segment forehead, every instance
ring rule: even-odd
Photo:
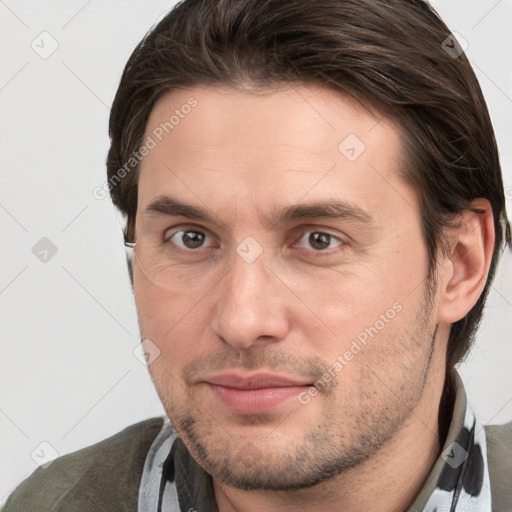
[[[299,85],[282,84],[277,87],[257,92],[235,90],[228,87],[200,86],[168,93],[158,100],[151,112],[146,128],[146,135],[153,134],[159,143],[161,138],[179,145],[201,145],[205,150],[227,148],[237,149],[236,145],[247,141],[244,151],[265,147],[268,152],[277,147],[287,147],[325,157],[329,148],[321,145],[328,139],[333,143],[340,142],[343,136],[357,131],[362,138],[371,143],[378,139],[383,130],[392,131],[398,129],[393,121],[374,108],[370,111],[353,97],[319,84]]]
[[[283,85],[263,92],[244,92],[222,87],[195,87],[166,94],[154,106],[146,126],[145,141],[151,139],[154,146],[141,161],[138,196],[138,212],[157,196],[168,195],[180,197],[192,204],[202,203],[225,209],[239,208],[238,213],[252,202],[260,211],[277,203],[294,204],[306,196],[311,200],[333,195],[351,202],[358,201],[371,207],[371,196],[383,191],[383,182],[398,180],[397,168],[401,158],[400,130],[392,120],[378,112],[368,110],[351,97],[320,85]]]

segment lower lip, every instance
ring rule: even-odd
[[[309,387],[307,386],[292,386],[276,387],[253,389],[243,389],[227,387],[208,383],[208,386],[219,401],[232,410],[239,413],[251,414],[267,412],[275,408],[291,398],[296,396]]]

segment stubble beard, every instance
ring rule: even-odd
[[[287,439],[279,434],[279,424],[268,436],[238,435],[239,431],[221,424],[207,413],[192,405],[197,402],[192,395],[179,403],[170,403],[161,398],[169,418],[181,438],[196,461],[215,479],[231,487],[246,490],[284,491],[312,487],[359,465],[376,454],[381,447],[392,438],[413,412],[421,398],[428,378],[435,340],[436,328],[431,319],[435,289],[427,282],[425,302],[410,324],[417,326],[411,332],[406,328],[392,336],[393,349],[384,361],[385,351],[379,361],[371,359],[358,368],[357,383],[344,382],[342,370],[331,390],[345,385],[349,391],[342,394],[334,392],[327,397],[321,394],[314,400],[328,400],[323,407],[322,421],[306,430],[300,439]],[[237,430],[249,424],[265,424],[265,417],[241,416]],[[297,421],[297,427],[301,426],[295,412],[304,413],[309,405],[297,405],[298,409],[283,421]],[[390,368],[388,373],[381,368]]]

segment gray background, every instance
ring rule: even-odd
[[[127,273],[119,218],[108,198],[97,200],[92,191],[105,182],[105,160],[108,147],[107,123],[110,106],[124,65],[137,41],[175,2],[163,1],[0,1],[0,43],[3,51],[0,63],[0,212],[1,238],[0,315],[2,354],[0,361],[1,396],[0,409],[0,501],[40,463],[101,440],[132,423],[163,412],[145,367],[133,353],[138,343],[136,311]],[[509,208],[512,212],[512,99],[512,1],[433,1],[448,26],[468,43],[467,53],[474,66],[490,108],[500,149]],[[512,418],[512,285],[512,258],[507,253],[488,301],[486,316],[471,356],[460,369],[473,406],[482,422],[502,423]]]

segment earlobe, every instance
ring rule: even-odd
[[[491,263],[494,246],[495,235],[492,209],[488,200],[480,198],[472,201],[468,209],[461,213],[459,225],[449,230],[447,250],[442,262],[443,269],[442,286],[439,299],[439,322],[449,324],[456,322],[465,316],[478,300],[484,288]]]

